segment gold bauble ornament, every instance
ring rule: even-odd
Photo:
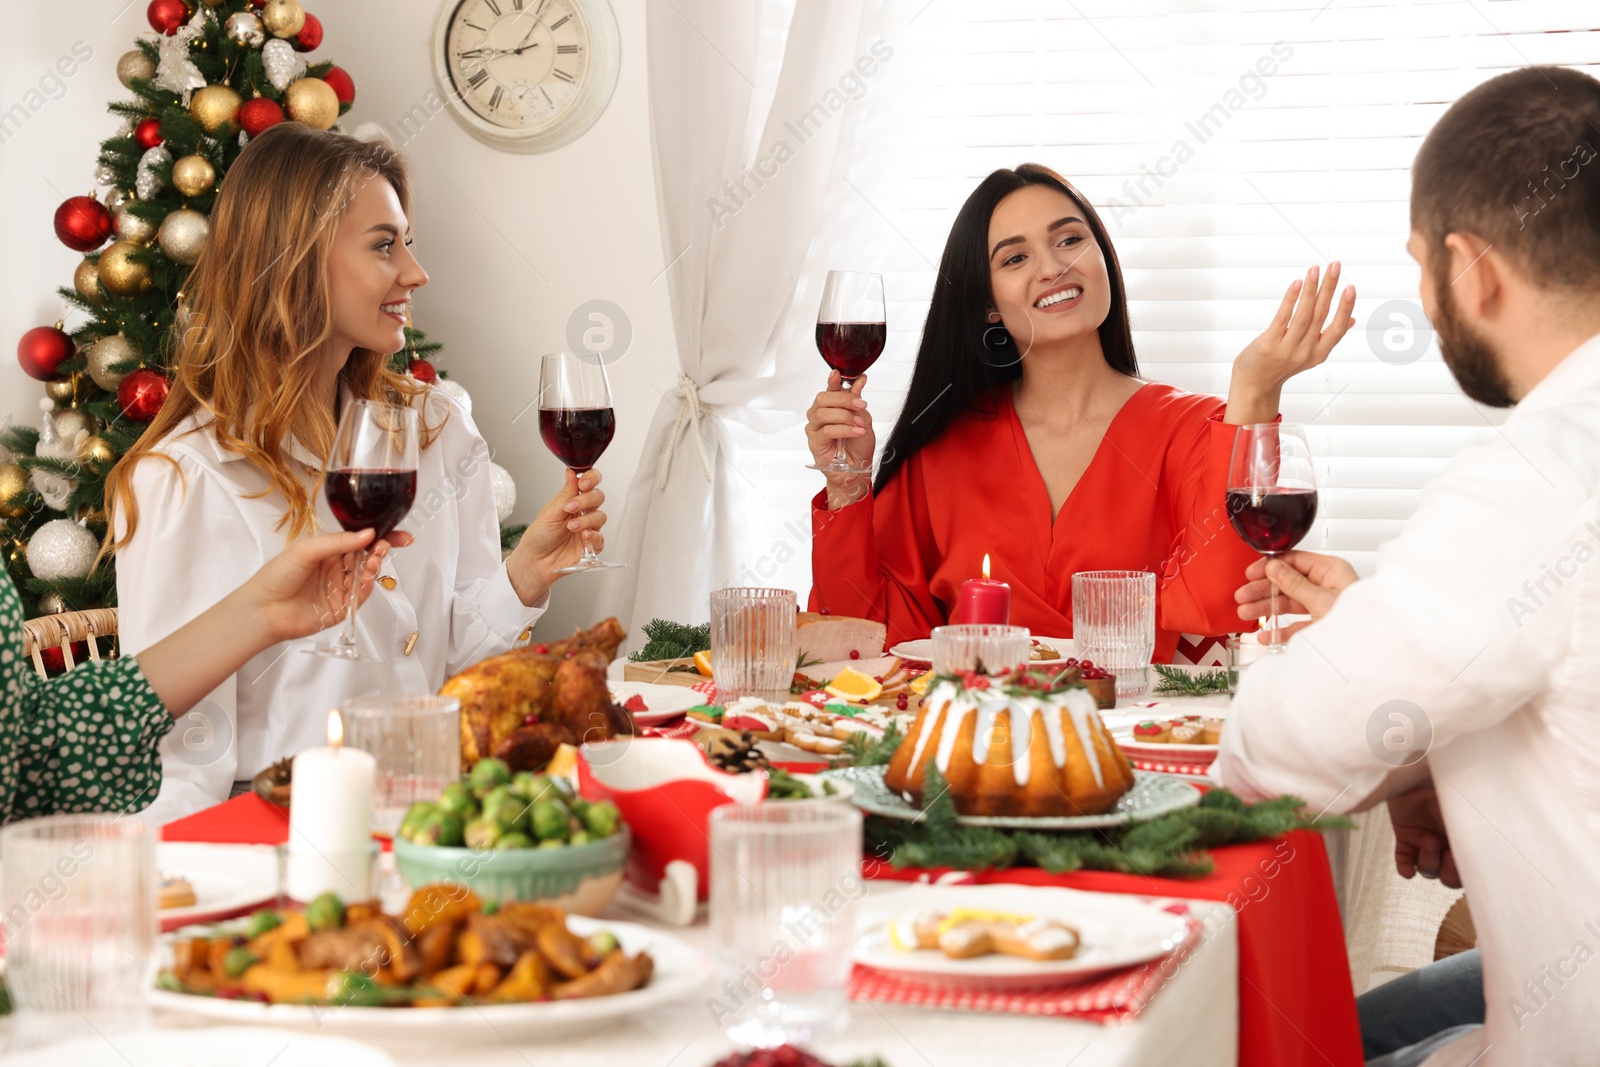
[[[92,416],[75,407],[54,412],[53,417],[57,431],[63,440],[70,442],[75,438],[79,431],[84,431],[92,436],[99,430]]]
[[[119,240],[111,245],[103,252],[99,261],[99,271],[101,283],[110,293],[123,296],[138,296],[148,289],[152,281],[149,265],[134,262],[130,257],[142,247],[127,240]]]
[[[105,465],[113,463],[117,458],[117,454],[111,445],[103,438],[96,435],[87,439],[80,449],[80,455],[85,461]]]
[[[56,381],[45,382],[45,392],[48,397],[59,404],[70,405],[75,401],[78,382],[73,374]]]
[[[215,180],[215,169],[209,161],[200,155],[188,155],[175,160],[172,169],[172,181],[175,188],[186,197],[194,197],[206,193],[213,187]]]
[[[208,85],[193,94],[190,105],[191,114],[207,134],[220,137],[233,135],[237,130],[237,114],[243,102],[238,92],[224,85]]]
[[[59,593],[49,592],[39,598],[38,604],[41,615],[52,615],[67,612],[68,606]]]
[[[328,130],[338,120],[339,102],[336,92],[325,82],[315,77],[303,77],[290,84],[285,94],[286,110],[289,118],[319,130]]]
[[[28,489],[28,476],[19,465],[14,463],[0,464],[0,517],[15,518],[22,516],[26,510],[21,500]]]
[[[182,208],[169,213],[160,226],[158,239],[161,251],[176,263],[190,265],[195,263],[205,246],[209,235],[209,223],[206,216],[192,209]]]
[[[138,78],[147,80],[154,78],[157,72],[156,64],[138,50],[133,50],[123,54],[118,60],[116,69],[119,80],[126,88],[133,89],[132,80]]]
[[[73,280],[74,288],[84,299],[93,303],[98,303],[104,298],[104,291],[100,282],[98,265],[94,262],[84,259],[75,270]]]
[[[306,15],[298,0],[268,0],[261,12],[261,20],[266,29],[277,37],[284,38],[294,37],[305,27]]]
[[[127,338],[119,333],[99,339],[90,346],[87,355],[88,373],[97,386],[109,392],[115,392],[127,371],[112,371],[114,365],[136,362],[138,358],[138,351]]]
[[[137,201],[131,200],[121,204],[113,214],[113,227],[116,234],[120,239],[144,244],[149,242],[156,232],[156,224],[131,212],[131,208]]]

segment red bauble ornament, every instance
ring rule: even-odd
[[[100,247],[114,232],[110,213],[98,200],[89,196],[75,196],[63,202],[56,211],[54,217],[54,230],[59,239],[70,248],[80,252],[88,252]]]
[[[54,327],[36,327],[24,333],[18,344],[17,353],[19,362],[25,372],[34,379],[44,381],[59,381],[63,376],[58,369],[60,364],[74,354],[74,346],[71,337],[62,330],[59,324]]]
[[[124,415],[135,422],[150,422],[158,413],[170,390],[170,384],[167,378],[159,373],[145,368],[141,368],[131,372],[124,377],[117,390],[117,399]]]
[[[243,104],[238,113],[238,122],[243,131],[253,138],[272,126],[285,121],[285,115],[281,105],[267,98],[260,96]]]
[[[142,150],[147,151],[162,144],[163,139],[160,133],[159,121],[153,116],[140,121],[135,128],[133,136],[136,142]]]
[[[48,675],[52,677],[66,671],[63,649],[58,646],[50,649],[40,649],[39,654]],[[71,647],[75,665],[84,663],[88,658],[88,651],[87,642],[74,642]]]
[[[312,51],[319,47],[323,39],[323,27],[318,18],[307,11],[304,16],[305,21],[303,27],[293,40],[292,44],[296,50],[307,52]]]
[[[438,379],[437,371],[428,361],[421,359],[412,359],[408,366],[408,372],[413,378],[426,383],[435,383]]]
[[[147,17],[151,26],[160,33],[169,36],[174,35],[179,27],[183,25],[190,16],[187,4],[182,0],[152,0],[147,9]]]
[[[268,0],[250,0],[250,7],[257,9],[263,9],[267,1]]]
[[[354,103],[356,95],[356,90],[351,76],[341,68],[333,65],[327,73],[322,76],[322,80],[332,88],[341,105]]]

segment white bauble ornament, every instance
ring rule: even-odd
[[[158,193],[162,186],[162,182],[153,171],[157,165],[171,162],[172,156],[165,147],[159,145],[146,151],[141,158],[136,170],[135,194],[139,200],[150,200]]]
[[[441,378],[434,383],[434,388],[446,393],[454,399],[470,414],[472,409],[472,399],[463,386],[451,379]]]
[[[266,43],[262,49],[263,65],[269,81],[281,92],[287,89],[288,85],[302,76],[306,68],[306,62],[287,40],[275,39]]]
[[[502,467],[491,462],[489,466],[498,522],[505,523],[514,510],[516,501],[516,486],[510,473]]]
[[[45,523],[28,539],[27,558],[34,576],[47,581],[85,578],[89,574],[100,548],[100,540],[84,526],[70,519],[62,518]]]

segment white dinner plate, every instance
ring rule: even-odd
[[[641,696],[647,707],[647,711],[631,713],[635,724],[646,726],[653,725],[675,718],[691,708],[703,705],[706,697],[689,687],[637,682],[612,681],[607,683],[613,699],[619,706],[635,695]]]
[[[159,990],[151,992],[151,1005],[157,1009],[241,1025],[271,1025],[394,1042],[423,1037],[465,1043],[501,1043],[508,1037],[536,1040],[594,1029],[608,1020],[630,1019],[645,1010],[690,997],[710,994],[713,972],[706,957],[679,939],[661,931],[631,923],[571,916],[567,920],[570,929],[581,936],[609,930],[629,954],[647,951],[655,961],[651,981],[643,988],[622,994],[576,1000],[434,1008],[407,1008],[268,1004]],[[171,963],[170,938],[164,947],[164,966]]]
[[[1069,984],[1166,955],[1181,945],[1190,932],[1184,919],[1131,895],[1087,892],[1062,888],[1001,885],[973,886],[917,886],[870,897],[862,904],[858,920],[858,941],[852,957],[856,963],[912,982],[970,989],[1011,989]],[[1079,930],[1081,942],[1077,954],[1069,960],[1039,961],[999,954],[954,960],[936,949],[905,951],[892,946],[886,932],[890,919],[925,909],[947,914],[957,908],[970,908],[1059,920]]]
[[[227,1064],[231,1067],[268,1067],[273,1064],[300,1067],[394,1067],[395,1061],[385,1051],[347,1038],[305,1034],[288,1035],[261,1027],[210,1027],[194,1029],[157,1029],[115,1034],[114,1041],[98,1035],[7,1058],[8,1067],[183,1067],[201,1064]]]
[[[1208,764],[1215,759],[1220,746],[1212,744],[1154,743],[1135,740],[1133,734],[1134,727],[1130,725],[1110,729],[1112,737],[1126,754],[1142,758],[1167,760],[1198,765]]]
[[[157,846],[157,868],[162,875],[183,878],[191,884],[196,894],[196,903],[185,907],[161,909],[158,913],[162,931],[171,931],[181,926],[235,916],[275,899],[278,876],[276,849],[272,846],[163,842]]]
[[[888,650],[889,655],[921,664],[931,664],[933,652],[933,640],[929,638],[902,642]],[[1036,637],[1032,639],[1035,643],[1051,646],[1060,653],[1060,658],[1064,659],[1073,655],[1074,646],[1070,638]],[[1052,661],[1034,661],[1038,662],[1054,662]]]

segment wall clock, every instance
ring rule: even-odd
[[[433,46],[435,77],[450,112],[476,137],[498,148],[531,152],[548,151],[575,140],[597,120],[611,98],[619,72],[619,34],[608,0],[446,0],[436,23]]]

